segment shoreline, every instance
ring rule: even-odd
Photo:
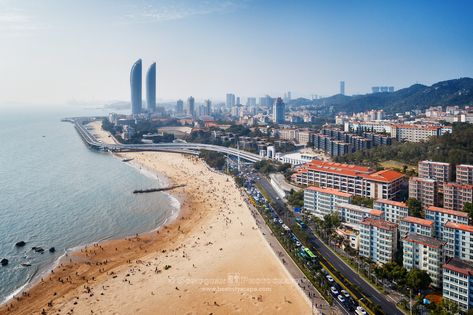
[[[132,157],[140,171],[144,168],[152,173],[164,174],[173,184],[186,179],[188,187],[173,190],[171,196],[181,203],[181,210],[177,212],[174,220],[167,219],[157,230],[121,239],[109,240],[85,246],[76,252],[66,254],[63,261],[58,263],[58,267],[49,273],[17,299],[0,307],[0,314],[54,314],[70,312],[81,314],[90,312],[124,314],[134,313],[151,314],[156,313],[158,304],[162,313],[231,313],[235,312],[252,313],[310,313],[310,303],[261,234],[248,207],[244,202],[241,192],[229,176],[210,170],[204,162],[196,158],[174,153],[142,153],[121,153],[119,157]],[[229,284],[229,279],[238,280],[237,286],[233,281]],[[264,279],[273,281],[268,284]]]

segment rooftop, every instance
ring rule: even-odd
[[[397,224],[385,220],[379,219],[368,218],[370,217],[366,218],[360,223],[363,225],[374,226],[381,229],[390,230],[396,230],[397,228]]]
[[[463,164],[459,164],[461,165],[457,165],[457,170],[459,167],[464,168],[473,168],[473,165]]]
[[[449,209],[433,206],[429,206],[427,209],[428,211],[439,212],[443,213],[457,216],[461,217],[468,218],[468,213],[460,211]]]
[[[424,219],[411,216],[408,216],[403,218],[402,217],[401,221],[411,223],[417,224],[430,227],[432,226],[434,222],[433,221]]]
[[[385,182],[390,182],[403,178],[404,176],[403,174],[393,170],[387,169],[389,170],[382,170],[375,173],[364,176],[366,178],[374,181]]]
[[[430,130],[437,130],[443,128],[440,126],[427,125],[423,124],[421,125],[409,124],[395,124],[394,127],[399,128],[415,129]]]
[[[422,182],[435,183],[436,181],[436,180],[429,178],[412,177],[410,177],[409,181],[417,181]]]
[[[473,276],[473,262],[471,262],[463,260],[456,258],[452,258],[443,265],[443,269],[447,269],[467,275],[472,276]]]
[[[473,185],[463,184],[456,183],[450,182],[446,183],[444,183],[444,187],[453,187],[461,189],[473,190]]]
[[[434,164],[446,166],[450,166],[450,163],[442,162],[433,161],[427,160],[423,160],[425,161],[421,161],[420,160],[419,165],[423,163],[428,164]]]
[[[433,248],[440,248],[440,247],[445,245],[447,243],[442,241],[435,239],[437,238],[417,234],[415,233],[411,233],[402,239],[409,242],[413,242],[427,246]]]
[[[348,193],[343,192],[336,189],[330,188],[324,188],[313,186],[311,186],[305,189],[308,190],[315,191],[328,194],[331,194],[343,197],[352,197],[352,195]]]
[[[473,226],[464,224],[456,223],[449,221],[445,223],[444,227],[449,228],[456,229],[464,231],[471,233],[473,233]]]
[[[379,199],[374,202],[376,203],[380,203],[387,204],[400,207],[407,208],[407,207],[406,203],[402,202],[395,201],[386,199]]]

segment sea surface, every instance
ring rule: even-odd
[[[51,269],[60,256],[64,255],[66,251],[97,241],[125,236],[153,230],[161,225],[178,211],[179,202],[164,192],[133,195],[132,190],[159,187],[166,181],[155,174],[147,173],[107,153],[101,153],[89,150],[79,137],[72,124],[59,121],[62,117],[97,115],[107,115],[108,111],[97,109],[66,106],[54,108],[0,108],[0,259],[7,258],[10,265],[0,268],[0,302],[4,301],[47,270]],[[33,246],[40,246],[46,251],[42,254],[32,251]],[[19,249],[14,245],[20,241],[25,241],[27,245]],[[30,263],[31,267],[22,267],[21,263]],[[47,251],[55,246],[55,254]]]

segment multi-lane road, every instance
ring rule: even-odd
[[[312,240],[314,246],[325,259],[332,264],[335,269],[340,272],[340,274],[362,290],[363,294],[373,302],[381,307],[385,314],[394,315],[403,315],[403,311],[402,313],[391,300],[390,302],[385,295],[375,289],[369,284],[352,269],[340,258],[333,252],[319,238],[315,237]],[[273,201],[276,208],[281,213],[288,211],[287,207],[283,200],[281,200],[272,186],[267,179],[260,175],[256,180],[265,190]]]

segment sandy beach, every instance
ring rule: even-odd
[[[237,314],[311,314],[311,304],[275,254],[256,225],[254,215],[244,201],[244,197],[231,177],[210,170],[205,163],[195,157],[169,153],[144,152],[120,154],[120,158],[130,158],[135,165],[166,176],[171,184],[186,185],[169,192],[181,202],[181,211],[174,221],[157,231],[122,239],[93,244],[64,258],[59,266],[30,289],[0,308],[0,314]],[[96,122],[94,133],[104,141],[112,141]]]

